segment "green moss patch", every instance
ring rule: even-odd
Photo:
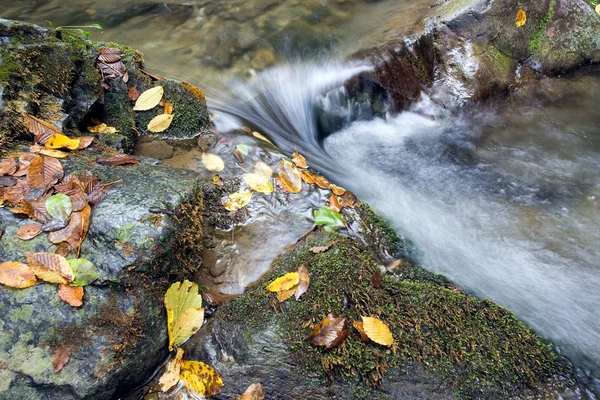
[[[540,48],[540,40],[546,29],[547,24],[549,23],[554,13],[554,8],[556,4],[556,0],[551,0],[550,2],[548,11],[544,17],[539,23],[537,27],[533,38],[529,45],[529,49],[532,54],[534,52]]]

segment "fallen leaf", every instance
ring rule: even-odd
[[[192,92],[193,95],[198,98],[205,102],[206,100],[204,94],[201,89],[191,84],[186,82],[182,82],[181,85],[185,87]]]
[[[79,188],[73,189],[65,193],[70,199],[72,204],[72,211],[77,212],[83,210],[88,203],[88,198],[84,191]]]
[[[98,49],[99,53],[98,60],[104,63],[114,63],[121,60],[123,55],[124,55],[122,51],[118,48],[114,47],[101,47]]]
[[[93,143],[94,137],[90,136],[83,136],[78,138],[80,142],[79,145],[78,149],[84,149],[88,147]]]
[[[236,148],[232,153],[233,156],[235,157],[239,164],[241,164],[244,162],[244,158],[242,152],[240,151]]]
[[[223,386],[223,382],[217,371],[208,365],[204,363],[196,361],[190,361],[185,360],[181,361],[180,379],[188,390],[195,391],[205,397],[211,397],[219,393]]]
[[[79,139],[72,139],[62,134],[56,134],[48,139],[45,144],[45,147],[49,149],[63,149],[65,148],[71,150],[78,150],[80,143]]]
[[[210,171],[219,172],[224,169],[224,162],[218,155],[211,153],[202,153],[202,162],[205,168]]]
[[[133,156],[126,154],[117,154],[117,155],[101,158],[96,159],[96,162],[102,165],[109,166],[120,166],[125,165],[138,164],[140,161]]]
[[[164,94],[164,90],[162,86],[157,86],[147,90],[142,93],[137,100],[135,105],[133,109],[135,111],[142,111],[149,110],[157,106],[160,102]]]
[[[328,181],[323,177],[319,175],[313,175],[315,174],[311,175],[311,176],[314,182],[319,188],[328,190],[331,189],[331,183]]]
[[[162,114],[153,118],[149,123],[147,127],[148,131],[155,133],[162,132],[169,128],[173,120],[174,116],[173,114]]]
[[[238,144],[237,143],[236,148],[242,155],[247,156],[249,153],[249,149],[247,145],[243,144]]]
[[[520,9],[517,13],[515,20],[515,23],[517,27],[521,27],[525,25],[526,23],[526,13],[524,10]]]
[[[45,205],[48,213],[53,219],[61,220],[65,220],[69,218],[73,210],[71,199],[67,195],[63,194],[58,194],[47,197]]]
[[[340,196],[342,195],[347,191],[344,188],[333,184],[331,184],[331,189],[334,195]]]
[[[44,156],[39,156],[31,162],[27,174],[27,179],[32,188],[44,188],[56,182],[64,176],[64,171],[61,162],[53,158]]]
[[[266,194],[272,193],[274,189],[270,179],[262,175],[257,174],[244,174],[242,177],[247,184],[255,191]]]
[[[337,318],[332,314],[330,314],[325,318],[312,330],[307,339],[313,346],[323,346],[327,349],[330,349],[338,347],[342,344],[347,337],[349,333],[346,320],[343,318]]]
[[[22,240],[30,240],[38,236],[42,231],[42,226],[34,224],[29,224],[21,227],[17,232],[17,237]]]
[[[368,343],[370,340],[369,338],[364,331],[363,322],[358,321],[354,321],[353,323],[353,327],[357,330],[360,336],[360,341],[364,343]]]
[[[377,270],[376,270],[371,277],[371,282],[373,286],[375,289],[379,289],[381,288],[382,276],[381,271]]]
[[[283,191],[289,193],[291,193],[289,189],[283,183],[280,177],[275,177],[274,180],[275,183],[278,188]]]
[[[202,306],[202,297],[198,292],[198,285],[187,280],[183,282],[177,282],[171,285],[164,297],[164,302],[167,314],[167,323],[169,338],[169,350],[182,344],[198,330],[202,326],[204,318],[204,309]]]
[[[291,193],[299,193],[302,189],[302,175],[295,165],[290,162],[286,160],[282,160],[279,170],[279,176],[282,182]]]
[[[128,90],[128,96],[132,101],[136,101],[140,96],[140,91],[134,86]]]
[[[218,175],[213,176],[213,184],[219,188],[219,189],[223,187],[223,183],[222,178],[221,176],[217,174]]]
[[[242,395],[236,398],[236,400],[265,400],[266,393],[261,383],[255,383],[250,385]]]
[[[270,141],[270,140],[260,133],[253,130],[252,135],[255,137],[272,145],[275,146],[273,142]]]
[[[329,199],[329,208],[334,211],[339,213],[340,211],[341,213],[342,208],[338,199],[338,198],[339,197],[334,194],[332,194]]]
[[[58,290],[59,297],[70,305],[74,307],[79,307],[83,305],[83,300],[82,302],[84,291],[82,286],[71,286],[64,284],[60,284]]]
[[[124,74],[122,79],[124,83],[128,83],[129,79],[129,75],[127,70],[125,73],[126,74]]]
[[[54,369],[56,373],[60,372],[70,359],[72,355],[72,349],[67,345],[59,345],[54,351],[52,357],[52,364]]]
[[[599,15],[600,15],[600,4],[598,4],[595,8],[596,13]]]
[[[176,356],[169,361],[166,366],[164,374],[159,378],[159,384],[163,392],[167,392],[169,390],[179,382],[180,378],[181,362],[184,350],[178,347],[177,351]]]
[[[154,80],[158,81],[163,80],[163,77],[156,75],[151,74],[146,71],[142,69],[140,69],[142,73],[146,74]]]
[[[297,272],[292,272],[284,275],[276,279],[269,284],[265,289],[271,292],[278,292],[291,289],[295,287],[300,281],[300,274]]]
[[[6,159],[4,159],[0,160],[0,176],[9,175],[11,175],[15,173],[18,169],[18,165],[15,160],[16,159],[10,158]]]
[[[105,123],[100,123],[100,124],[93,126],[91,126],[87,128],[90,133],[106,134],[107,133],[117,133],[118,131],[115,127],[111,127],[109,126]]]
[[[301,265],[298,269],[297,273],[298,272],[300,279],[295,292],[295,299],[298,300],[305,293],[306,293],[310,285],[310,277],[308,271],[304,265]]]
[[[30,153],[35,153],[55,158],[66,158],[68,155],[68,153],[57,150],[48,149],[39,145],[35,144],[29,148]]]
[[[391,346],[393,343],[393,337],[391,332],[386,324],[378,318],[361,316],[363,322],[363,326],[365,333],[373,342],[386,346]]]
[[[325,252],[331,248],[335,242],[336,241],[333,241],[326,246],[318,246],[310,248],[309,250],[315,254],[319,254]]]
[[[163,113],[166,114],[173,114],[173,104],[171,103],[166,103],[165,102],[164,109]]]
[[[33,116],[28,114],[24,114],[24,124],[30,131],[35,136],[34,141],[43,145],[44,145],[48,139],[57,134],[61,134],[60,129],[48,122],[37,118]]]
[[[0,283],[12,287],[22,289],[35,285],[37,281],[33,269],[26,264],[18,262],[8,262],[10,261],[0,263]]]
[[[244,191],[237,192],[225,197],[221,200],[223,205],[226,210],[234,212],[246,206],[249,202],[251,198],[252,194],[252,190],[242,190]]]
[[[297,285],[291,289],[287,290],[284,290],[277,292],[277,298],[279,302],[283,302],[288,299],[292,297],[296,292]]]
[[[326,231],[333,231],[345,226],[343,220],[343,218],[341,214],[332,210],[327,207],[321,207],[315,211],[314,216],[315,224],[318,226],[324,226]]]
[[[33,253],[25,252],[29,264],[37,278],[41,279],[47,282],[52,283],[66,284],[74,280],[74,273],[67,260],[63,257],[57,254],[49,253]]]
[[[68,243],[64,242],[58,245],[54,252],[56,254],[66,257],[72,250],[71,246]]]
[[[73,286],[86,286],[92,283],[100,277],[100,273],[93,263],[85,259],[78,258],[80,259],[72,259],[68,260],[69,264],[74,272],[75,277],[74,281],[69,285]]]
[[[299,168],[305,169],[308,168],[305,157],[296,151],[296,152],[293,153],[292,158],[293,163]]]
[[[342,207],[348,207],[353,208],[358,205],[359,205],[359,203],[356,196],[353,192],[347,191],[342,195],[340,197],[341,201],[340,203]]]
[[[88,230],[91,212],[91,208],[88,204],[81,212],[73,212],[67,225],[63,228],[50,233],[48,238],[52,243],[57,244],[63,242],[67,242],[74,250],[78,251],[86,235]]]
[[[301,171],[303,181],[310,185],[314,184],[315,182],[313,178],[313,175],[307,171]]]
[[[267,164],[261,161],[258,161],[255,165],[254,169],[254,173],[260,175],[270,178],[273,174],[273,171],[271,167]]]

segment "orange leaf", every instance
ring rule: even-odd
[[[305,169],[308,168],[305,157],[296,151],[296,152],[293,153],[292,158],[293,163],[299,168]]]
[[[330,314],[325,318],[312,330],[307,339],[312,344],[315,346],[323,346],[327,349],[335,348],[340,346],[348,336],[349,332],[347,328],[347,321],[343,318],[337,318],[332,314]]]
[[[66,227],[62,229],[49,233],[49,239],[52,243],[57,244],[64,242],[67,242],[74,250],[78,251],[78,250],[86,236],[89,225],[91,210],[91,206],[87,205],[79,212],[73,212]]]
[[[12,287],[21,289],[35,285],[37,281],[33,271],[28,265],[18,262],[2,262],[0,265],[0,283]]]
[[[339,212],[343,209],[342,208],[339,201],[337,196],[334,194],[333,193],[330,197],[329,202],[329,208],[334,211]]]
[[[249,386],[243,394],[235,400],[265,400],[266,393],[261,383],[256,383]]]
[[[313,180],[313,175],[307,171],[302,171],[302,178],[307,184],[311,185],[315,183],[314,178]]]
[[[194,95],[195,96],[203,101],[206,101],[204,94],[201,89],[200,89],[197,87],[186,82],[182,82],[181,85],[185,87],[193,93]]]
[[[364,330],[363,323],[364,322],[355,321],[353,322],[353,326],[359,333],[360,337],[360,341],[366,343],[370,341]]]
[[[173,104],[171,103],[165,103],[164,108],[164,114],[169,114],[169,115],[173,113]]]
[[[333,184],[331,184],[331,189],[334,195],[340,196],[342,195],[347,191],[344,188]]]
[[[133,156],[125,154],[120,154],[112,156],[103,158],[99,158],[95,161],[101,165],[110,166],[118,166],[132,164],[138,164],[139,160]]]
[[[33,116],[28,114],[24,114],[24,123],[27,128],[34,134],[36,143],[45,144],[48,139],[57,134],[61,134],[60,129],[48,122],[37,118]]]
[[[129,98],[133,101],[136,101],[139,97],[141,94],[141,92],[134,86],[128,90],[128,94]]]
[[[54,351],[52,357],[52,362],[54,369],[56,373],[60,372],[67,363],[72,355],[72,351],[70,347],[66,345],[59,345]]]
[[[78,138],[80,142],[78,148],[79,149],[83,149],[89,147],[92,143],[94,139],[94,137],[90,136],[83,136]]]
[[[84,304],[82,300],[84,292],[83,286],[71,286],[64,284],[60,284],[58,290],[59,297],[70,305],[74,307],[79,307]]]
[[[521,27],[525,25],[526,23],[526,13],[524,10],[520,9],[517,13],[515,20],[515,23],[517,27]]]
[[[28,262],[34,273],[38,278],[50,283],[54,283],[65,284],[74,280],[74,272],[66,259],[58,254],[48,253],[25,253]]]
[[[4,159],[0,160],[0,176],[8,175],[12,175],[13,174],[18,170],[18,166],[15,160],[11,158],[7,158],[9,159]]]
[[[293,193],[299,193],[302,189],[302,175],[295,165],[288,161],[282,159],[279,171],[279,176],[282,182],[289,191]]]
[[[42,226],[34,224],[29,224],[21,227],[17,232],[17,237],[22,240],[30,240],[38,236],[42,231]]]
[[[39,156],[31,162],[27,174],[27,179],[32,188],[43,188],[55,183],[64,176],[64,172],[61,162],[53,158],[44,156]]]

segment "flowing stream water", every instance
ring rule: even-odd
[[[310,164],[333,180],[358,194],[391,222],[395,229],[415,244],[417,258],[424,267],[442,273],[476,296],[490,298],[509,309],[575,363],[598,394],[600,385],[600,211],[600,70],[592,69],[541,84],[530,92],[515,95],[510,102],[501,102],[451,116],[424,97],[412,109],[385,119],[360,120],[361,110],[344,100],[342,82],[370,65],[331,62],[368,43],[370,35],[384,37],[386,26],[377,19],[394,9],[401,20],[394,25],[408,28],[419,20],[427,2],[382,1],[374,4],[355,1],[282,1],[253,0],[252,7],[266,7],[256,14],[237,1],[98,1],[86,0],[17,2],[0,0],[0,15],[40,23],[49,18],[56,24],[79,25],[89,21],[106,25],[104,36],[94,38],[118,41],[142,49],[153,71],[211,87],[209,101],[221,129],[248,122],[273,139],[286,152],[296,147],[307,156]],[[343,129],[323,135],[319,128],[318,119],[333,114],[346,118]],[[224,92],[222,76],[253,77],[248,83],[234,82]]]

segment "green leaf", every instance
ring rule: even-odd
[[[194,333],[199,329],[202,324],[204,313],[202,306],[202,297],[198,292],[198,285],[187,280],[183,282],[176,282],[169,288],[164,297],[164,302],[167,313],[167,321],[169,337],[169,347],[170,349],[184,342]]]
[[[324,206],[315,211],[314,216],[315,224],[318,226],[324,226],[326,231],[330,232],[338,229],[345,226],[343,220],[343,218],[341,214],[328,208],[329,207]]]
[[[49,197],[46,201],[45,205],[47,211],[53,219],[63,221],[68,219],[72,212],[72,204],[71,200],[68,195],[62,194],[57,194]]]
[[[68,261],[71,267],[75,274],[75,280],[69,285],[74,286],[86,286],[90,284],[94,281],[100,277],[100,273],[94,265],[90,261],[83,259],[70,259]]]
[[[92,24],[88,26],[91,28],[95,28],[101,30],[103,30],[103,27],[101,25],[97,24]]]
[[[249,149],[247,145],[243,144],[240,144],[236,145],[237,150],[238,150],[245,156],[247,156],[249,152]]]

